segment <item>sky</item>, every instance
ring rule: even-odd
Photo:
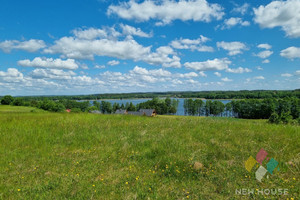
[[[0,95],[67,95],[140,92],[185,91],[231,90],[254,90],[259,89],[290,90],[300,88],[300,0],[272,1],[263,0],[257,1],[178,0],[133,0],[119,1],[97,0],[1,0],[0,5]]]

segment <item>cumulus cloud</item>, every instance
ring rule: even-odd
[[[86,34],[82,34],[85,36],[81,36],[81,32],[77,30],[77,31],[74,37],[64,37],[57,40],[53,43],[55,44],[44,50],[44,53],[55,54],[62,54],[62,57],[65,57],[75,59],[94,59],[94,56],[106,56],[115,58],[120,59],[127,59],[137,61],[142,61],[146,62],[150,64],[159,65],[166,67],[181,67],[180,58],[176,54],[171,47],[166,46],[158,47],[155,51],[151,51],[152,46],[143,46],[135,41],[132,37],[128,37],[122,40],[117,38],[96,38],[93,36],[86,36]],[[86,30],[82,30],[83,32]],[[79,38],[76,36],[80,36]]]
[[[129,35],[143,37],[149,38],[152,37],[152,34],[150,34],[143,32],[140,28],[136,28],[128,25],[121,24],[120,26],[123,31],[124,36],[125,35]]]
[[[266,59],[261,62],[265,64],[269,63],[271,62],[267,59]]]
[[[228,19],[225,19],[224,23],[221,27],[221,29],[229,29],[233,27],[238,25],[243,26],[250,26],[250,22],[248,21],[243,21],[242,18],[234,17],[232,17]]]
[[[29,52],[34,52],[38,51],[38,50],[46,47],[45,42],[42,40],[30,39],[32,40],[24,41],[10,40],[6,40],[2,42],[0,42],[0,48],[3,52],[8,53],[15,49],[16,50],[21,50]]]
[[[289,59],[300,58],[300,49],[299,47],[291,46],[293,47],[289,47],[281,51],[280,54],[281,56]]]
[[[227,69],[229,64],[231,64],[231,61],[226,58],[220,59],[216,58],[213,60],[209,60],[202,62],[188,62],[184,63],[184,66],[188,69],[192,69],[198,71],[208,71],[219,70],[223,70]]]
[[[230,68],[226,69],[226,72],[233,73],[245,73],[252,72],[252,70],[248,68],[237,67],[239,68],[232,69]]]
[[[225,82],[230,82],[234,80],[227,78],[229,77],[225,77],[225,78],[220,79]]]
[[[200,71],[199,74],[201,77],[207,77],[207,73],[206,75],[203,71]]]
[[[114,66],[120,64],[120,62],[116,60],[112,60],[108,62],[107,65]]]
[[[48,68],[65,69],[74,70],[78,68],[78,64],[76,63],[74,59],[61,60],[61,59],[46,58],[36,57],[31,61],[28,59],[18,61],[18,65],[25,67],[29,67],[44,68]]]
[[[98,38],[107,38],[109,34],[107,31],[107,30],[92,28],[88,28],[90,29],[76,29],[71,32],[78,38],[81,39],[92,40]],[[113,30],[112,36],[113,35],[118,36],[121,34],[114,30],[116,29],[110,29],[110,34],[112,30]]]
[[[19,69],[13,68],[8,68],[6,72],[4,71],[0,71],[0,82],[9,83],[13,83],[22,82],[23,80],[23,75],[22,73],[17,70]]]
[[[209,22],[214,19],[221,20],[224,14],[223,9],[219,4],[211,4],[204,0],[183,0],[176,2],[177,1],[166,0],[158,2],[159,1],[149,1],[147,0],[139,3],[134,0],[130,0],[129,2],[122,2],[117,5],[112,5],[108,7],[107,14],[112,15],[114,14],[124,19],[130,20],[141,21],[139,22],[148,21],[151,19],[158,20],[157,25],[163,25],[168,24],[175,20],[189,21],[188,20]]]
[[[214,72],[215,75],[219,77],[223,76],[220,74],[222,73],[217,72]]]
[[[240,6],[236,5],[235,9],[234,7],[232,11],[232,12],[239,13],[243,15],[245,15],[247,12],[250,6],[248,3],[244,3],[244,4]]]
[[[261,58],[264,59],[265,59],[272,55],[273,53],[273,51],[267,50],[263,51],[262,51],[257,54],[254,55]]]
[[[266,79],[262,76],[257,76],[252,79],[258,80],[262,80]]]
[[[104,69],[105,67],[105,65],[95,65],[94,68],[97,69]]]
[[[34,69],[30,74],[30,75],[32,78],[41,79],[46,79],[69,80],[73,77],[72,76],[76,75],[77,74],[72,71],[65,71],[57,69]]]
[[[220,48],[221,48],[228,51],[228,55],[232,56],[234,55],[241,54],[243,50],[248,50],[248,49],[244,43],[238,42],[227,42],[221,41],[223,42],[217,42],[217,47]]]
[[[257,8],[254,8],[254,15],[255,13],[254,21],[260,25],[260,27],[264,28],[268,28],[281,27],[283,31],[285,31],[286,35],[292,37],[300,37],[300,15],[298,14],[300,11],[300,1],[298,0],[288,0],[286,1],[273,1],[267,5],[265,6],[262,5]]]
[[[263,68],[259,66],[257,66],[256,69],[259,70],[263,70]]]
[[[189,49],[193,51],[196,50],[200,52],[211,52],[214,50],[213,47],[207,46],[202,44],[204,43],[210,40],[210,39],[204,36],[200,35],[201,36],[197,39],[191,40],[193,39],[185,39],[181,38],[176,40],[173,40],[170,44],[173,48],[178,49]]]
[[[178,77],[183,78],[189,78],[198,77],[198,74],[194,72],[191,72],[189,73],[177,74]]]
[[[259,48],[267,49],[268,50],[272,48],[272,46],[266,43],[263,43],[256,46]]]
[[[287,73],[285,73],[280,75],[283,77],[292,77],[294,75]]]

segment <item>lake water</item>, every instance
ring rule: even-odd
[[[148,99],[144,98],[146,99],[119,99],[103,100],[109,102],[113,105],[115,103],[119,103],[121,106],[122,102],[124,105],[131,102],[135,105],[152,99]],[[179,100],[178,108],[177,109],[177,113],[174,115],[184,115],[184,106],[183,108],[184,102],[184,98],[172,98],[170,99],[175,99]],[[231,100],[218,100],[216,101],[220,101],[225,104],[229,102],[231,102]],[[98,100],[96,101],[101,102],[102,100]],[[93,102],[94,101],[90,101],[91,105]],[[203,100],[204,102],[207,100]]]

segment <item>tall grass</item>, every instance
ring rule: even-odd
[[[258,189],[265,188],[287,188],[290,194],[286,196],[264,196],[271,199],[299,197],[299,158],[300,154],[299,141],[299,126],[269,124],[264,120],[247,120],[227,118],[184,117],[180,116],[158,116],[153,118],[136,116],[57,113],[0,113],[0,199],[153,199],[216,199],[265,198],[261,195],[253,196],[236,196],[235,191],[240,188]],[[255,170],[250,173],[245,170],[244,163],[250,155],[254,157],[262,147],[279,162],[280,170],[259,182],[255,178]],[[200,162],[205,166],[197,171],[193,166],[195,162]]]

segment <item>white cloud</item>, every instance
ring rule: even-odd
[[[293,46],[288,48],[287,48],[281,51],[280,54],[283,57],[290,58],[288,59],[300,58],[300,49],[299,47],[295,47]]]
[[[295,73],[296,76],[300,76],[300,70],[297,70]]]
[[[187,62],[183,65],[188,69],[192,69],[198,71],[208,71],[219,70],[223,70],[227,69],[229,64],[231,64],[231,61],[226,58],[220,59],[217,58],[213,60],[209,60],[202,62]]]
[[[68,80],[72,78],[72,76],[77,75],[72,71],[67,71],[67,72],[62,70],[56,69],[34,69],[30,74],[32,78],[41,79],[45,79],[43,78],[50,79],[56,79],[60,80],[60,79],[64,80]]]
[[[250,6],[248,3],[245,3],[241,6],[236,6],[232,11],[232,12],[239,13],[243,15],[246,14],[246,13]]]
[[[151,76],[160,77],[169,77],[173,74],[172,73],[166,70],[161,69],[153,70],[148,70],[145,68],[140,67],[136,66],[135,66],[133,70],[130,71],[131,74],[149,75]]]
[[[107,65],[114,66],[120,64],[120,62],[116,60],[112,60],[108,62]]]
[[[199,74],[201,77],[207,77],[207,75],[202,71],[200,71]]]
[[[104,69],[105,67],[105,65],[95,65],[94,68],[97,69]]]
[[[8,40],[3,41],[5,42],[0,42],[0,49],[6,53],[8,53],[15,49],[17,50],[21,50],[31,52],[39,51],[38,50],[46,47],[45,42],[42,40],[31,39],[31,40],[26,41]]]
[[[37,57],[30,61],[29,59],[23,60],[18,61],[18,65],[25,67],[30,67],[47,68],[66,69],[74,70],[78,68],[78,64],[76,63],[74,59],[60,60],[62,59],[45,58]]]
[[[283,77],[292,77],[294,75],[287,73],[285,73],[280,75]]]
[[[160,2],[154,1],[144,1],[139,3],[134,0],[130,0],[129,2],[123,2],[118,5],[113,5],[109,6],[107,13],[109,15],[115,14],[124,19],[130,20],[143,21],[149,21],[150,19],[159,20],[157,25],[161,25],[168,24],[175,20],[189,21],[188,20],[209,22],[213,19],[221,20],[224,14],[223,9],[219,4],[211,4],[204,0],[182,0],[178,2],[169,0],[165,0]]]
[[[248,21],[243,21],[242,18],[234,17],[230,17],[232,18],[226,19],[225,18],[224,25],[221,26],[221,29],[228,29],[232,28],[232,27],[237,25],[246,26],[250,26],[250,22]]]
[[[256,69],[259,70],[263,70],[263,68],[259,66],[257,66]]]
[[[252,70],[248,68],[245,68],[239,67],[235,69],[228,68],[227,70],[226,68],[226,72],[233,73],[245,73],[252,72]]]
[[[262,76],[257,76],[252,79],[260,80],[264,80],[265,78]]]
[[[64,37],[56,40],[54,45],[44,50],[44,53],[57,54],[62,54],[62,57],[77,59],[94,59],[94,56],[106,56],[115,58],[120,59],[127,59],[135,61],[143,61],[155,65],[161,65],[165,67],[174,67],[178,68],[181,67],[180,58],[176,54],[171,47],[164,46],[157,48],[155,52],[151,52],[151,46],[145,47],[136,42],[135,40],[129,37],[125,38],[124,40],[120,40],[116,38],[90,39],[94,37],[89,37],[89,39],[83,39],[75,37]],[[77,31],[76,35],[80,35],[80,31]]]
[[[247,48],[245,44],[240,42],[227,42],[221,41],[223,42],[217,42],[217,47],[220,48],[221,48],[228,51],[228,55],[232,56],[234,55],[241,54],[243,50],[247,50]]]
[[[220,79],[225,82],[230,82],[234,80],[227,78],[229,77],[225,77],[225,78]]]
[[[217,72],[214,72],[215,75],[219,77],[223,76],[220,74],[222,73]]]
[[[81,64],[80,66],[81,68],[87,70],[85,69],[89,69],[88,65],[84,64]]]
[[[261,44],[257,45],[258,49],[259,48],[267,49],[268,50],[272,48],[272,46],[266,43]]]
[[[143,37],[149,38],[152,37],[152,34],[149,34],[144,32],[139,28],[137,28],[127,25],[122,24],[120,25],[122,30],[123,30],[123,34],[128,35]]]
[[[299,16],[300,8],[300,1],[298,0],[288,0],[286,1],[273,1],[267,5],[265,6],[262,5],[257,8],[254,8],[254,15],[255,13],[254,21],[260,25],[260,27],[264,28],[268,28],[281,27],[286,34],[291,37],[300,37],[300,14]]]
[[[267,59],[266,59],[261,62],[265,64],[269,63],[271,62]]]
[[[71,32],[77,37],[77,38],[82,39],[92,40],[98,38],[107,38],[108,36],[108,34],[106,30],[98,29],[94,28],[91,28],[87,29],[76,29]]]
[[[177,76],[181,78],[189,78],[198,77],[198,74],[194,72],[192,72],[188,73],[178,74]]]
[[[178,49],[189,49],[193,51],[196,50],[200,52],[211,52],[214,50],[213,47],[203,45],[203,43],[204,43],[210,40],[210,39],[204,36],[200,35],[201,36],[197,39],[192,40],[190,39],[185,39],[181,38],[177,40],[173,40],[170,44],[173,48]]]
[[[19,69],[13,68],[8,68],[6,72],[4,71],[0,71],[0,82],[9,83],[15,83],[22,82],[23,80],[23,75],[22,73],[17,70]]]
[[[257,54],[254,55],[258,57],[259,57],[263,59],[267,58],[274,53],[272,52],[274,51],[266,50],[264,51],[262,51]]]

